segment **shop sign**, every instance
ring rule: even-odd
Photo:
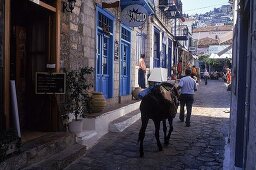
[[[137,27],[142,25],[146,22],[147,18],[147,10],[141,5],[130,5],[126,7],[122,10],[121,17],[122,23],[126,25],[126,26],[133,27]]]
[[[64,73],[56,73],[40,72],[36,72],[36,84],[35,93],[38,94],[65,94],[66,74]]]
[[[115,41],[114,50],[114,60],[118,60],[119,52],[119,44],[117,40]]]

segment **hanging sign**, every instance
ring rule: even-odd
[[[130,5],[126,7],[122,10],[121,16],[122,24],[123,22],[126,26],[133,27],[137,27],[142,25],[146,22],[147,18],[147,10],[141,5]]]

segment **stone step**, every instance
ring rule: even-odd
[[[139,120],[141,116],[140,111],[139,109],[136,110],[131,112],[113,121],[109,124],[109,131],[112,132],[121,132],[134,123],[138,120]]]
[[[75,137],[73,134],[65,132],[51,132],[40,137],[22,144],[20,150],[21,150],[19,154],[13,155],[9,158],[1,163],[0,164],[0,170],[19,169],[23,169],[21,168],[27,167],[33,164],[41,161],[49,157],[50,156],[62,151],[72,145],[75,144]]]
[[[70,146],[61,152],[58,153],[52,156],[47,159],[36,164],[34,164],[28,167],[24,168],[24,170],[34,170],[38,169],[42,170],[46,169],[48,170],[50,169],[59,170],[63,169],[69,165],[74,161],[78,159],[83,156],[86,152],[86,146],[85,146],[78,144],[72,144],[74,145]]]
[[[77,143],[85,146],[89,149],[90,148],[95,144],[97,143],[98,139],[98,135],[96,131],[94,130],[87,130],[85,131],[80,133],[79,136],[80,137],[76,137],[76,141]]]
[[[94,130],[98,133],[97,134],[98,139],[105,135],[105,134],[109,132],[109,124],[113,121],[119,118],[136,110],[139,109],[140,103],[142,101],[138,101],[138,102],[133,103],[116,109],[114,110],[109,111],[95,117],[92,116],[92,117],[89,116],[85,118],[84,130]]]

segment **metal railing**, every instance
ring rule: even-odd
[[[155,13],[155,15],[166,28],[172,33],[173,33],[173,29],[174,21],[173,19],[168,19],[162,10],[158,8],[156,8]]]

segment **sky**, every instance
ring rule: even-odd
[[[190,14],[188,15],[195,14],[199,14],[211,11],[212,10],[215,8],[221,7],[223,5],[229,4],[228,1],[229,0],[182,0],[183,6],[183,13],[186,14]]]

